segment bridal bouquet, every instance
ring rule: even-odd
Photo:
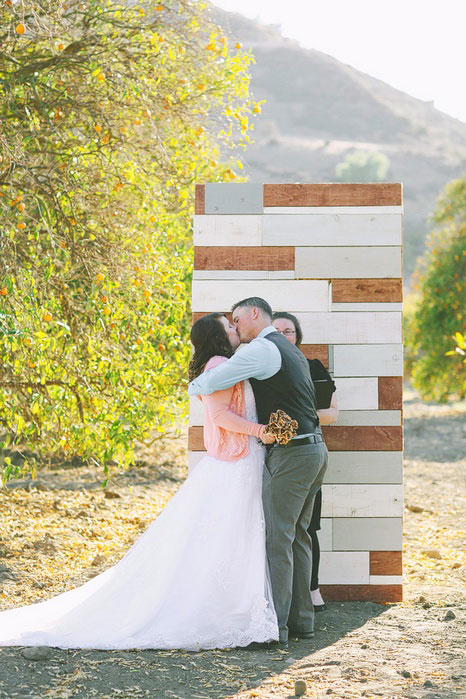
[[[280,409],[270,415],[269,422],[265,428],[264,433],[275,436],[276,442],[279,444],[287,444],[290,440],[293,437],[297,434],[298,422],[290,417],[287,413]]]

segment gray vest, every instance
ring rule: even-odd
[[[298,421],[298,434],[313,433],[319,425],[319,420],[316,410],[316,402],[314,385],[311,379],[308,362],[301,351],[281,334],[277,332],[272,332],[263,338],[276,345],[281,355],[282,362],[280,370],[273,376],[264,380],[250,379],[255,398],[259,422],[267,425],[271,413],[279,409],[283,410],[294,419]]]

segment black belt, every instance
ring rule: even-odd
[[[314,434],[306,437],[300,438],[292,439],[285,444],[272,443],[270,446],[273,448],[282,447],[290,447],[301,446],[307,444],[312,444],[319,443],[324,441],[323,436],[319,434]]]

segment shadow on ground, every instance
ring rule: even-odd
[[[387,607],[370,602],[336,603],[328,604],[328,610],[317,615],[315,640],[290,640],[289,650],[255,650],[239,649],[193,653],[178,651],[109,651],[44,649],[46,658],[37,661],[25,659],[20,648],[0,648],[0,697],[16,698],[69,697],[84,699],[88,697],[165,697],[189,699],[225,699],[239,692],[257,687],[296,663],[306,658],[307,662],[300,668],[313,667],[330,669],[339,665],[339,661],[313,657],[318,651],[330,646],[346,635],[387,611]]]

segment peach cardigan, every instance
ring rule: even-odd
[[[245,420],[244,389],[244,382],[239,382],[230,388],[201,396],[204,407],[205,416],[204,433],[204,444],[209,455],[224,461],[235,461],[245,457],[249,452],[248,435],[260,438],[264,425]],[[226,361],[226,357],[214,356],[207,363],[203,371],[207,371]]]

